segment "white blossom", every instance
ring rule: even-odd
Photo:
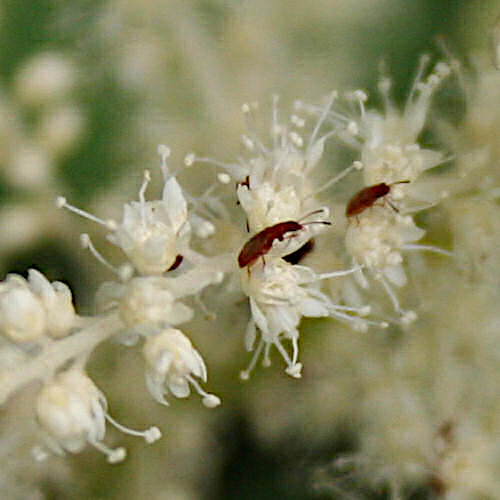
[[[170,151],[166,146],[160,145],[158,150],[162,159],[161,168],[164,179],[164,186],[161,200],[146,201],[145,194],[151,178],[148,169],[144,173],[144,180],[139,191],[139,201],[132,201],[124,205],[123,218],[120,224],[113,220],[103,220],[68,203],[63,196],[56,197],[56,207],[67,209],[104,226],[111,231],[107,236],[109,241],[121,248],[139,274],[146,275],[159,275],[171,269],[183,257],[183,253],[189,251],[189,244],[191,228],[188,216],[188,205],[181,188],[175,177],[169,173],[167,162]],[[89,249],[98,260],[117,274],[123,279],[123,273],[107,262],[93,246],[88,235],[83,235],[82,244]],[[204,235],[214,233],[205,224],[203,228]],[[127,269],[126,275],[130,274]]]
[[[72,301],[72,296],[71,291],[67,285],[61,282],[57,281],[51,283],[38,271],[34,269],[30,269],[28,275],[29,286],[40,299],[47,314],[47,332],[49,336],[56,338],[62,337],[68,334],[75,325],[77,318]]]
[[[147,366],[146,371],[146,384],[151,394],[159,403],[168,405],[164,395],[170,392],[174,397],[184,398],[190,395],[190,384],[201,395],[203,404],[210,409],[220,404],[220,399],[215,395],[206,393],[197,382],[196,377],[206,383],[207,373],[204,361],[189,339],[180,330],[169,328],[154,336],[146,339],[143,351]]]
[[[407,277],[403,264],[403,252],[417,250],[430,251],[450,256],[449,252],[433,246],[414,244],[425,236],[425,231],[417,226],[411,216],[397,214],[391,207],[379,206],[372,206],[356,217],[352,217],[347,229],[345,240],[347,251],[352,258],[354,265],[362,265],[364,269],[359,269],[354,275],[357,282],[362,288],[369,288],[369,283],[364,274],[365,269],[374,279],[380,281],[390,298],[396,311],[401,314],[405,322],[412,322],[417,317],[413,311],[405,311],[401,308],[396,294],[391,286],[402,287],[407,283]]]
[[[131,345],[137,341],[140,335],[153,335],[163,329],[190,321],[194,315],[194,310],[182,301],[189,296],[198,295],[209,285],[220,283],[225,274],[216,270],[212,271],[194,268],[175,277],[158,276],[140,277],[135,277],[124,283],[114,282],[103,282],[96,295],[96,302],[100,311],[107,312],[116,309],[125,328],[120,338],[125,343]]]
[[[414,83],[402,112],[389,102],[388,92],[391,84],[386,78],[379,83],[379,88],[386,101],[386,108],[384,114],[371,110],[361,114],[359,121],[359,133],[362,143],[360,160],[364,167],[364,179],[367,186],[383,182],[389,184],[403,180],[415,181],[424,171],[443,163],[447,157],[441,152],[423,148],[417,142],[426,122],[432,97],[442,80],[450,74],[450,67],[444,63],[438,63],[430,74],[424,80],[423,73],[428,62],[428,58],[424,56]]]
[[[408,194],[412,200],[433,204],[446,195],[445,191],[425,182],[414,183],[422,173],[447,161],[449,157],[443,152],[422,147],[418,141],[427,121],[432,98],[442,82],[451,72],[451,66],[443,62],[438,62],[430,73],[424,77],[429,60],[429,56],[423,56],[408,98],[402,110],[398,109],[390,99],[391,80],[387,77],[382,77],[378,86],[384,102],[384,112],[366,107],[368,96],[361,90],[345,93],[349,106],[334,106],[327,119],[338,132],[337,136],[345,143],[359,152],[359,165],[362,169],[365,187],[384,182],[389,185],[402,181],[409,181],[408,184],[398,186],[400,200]],[[323,113],[323,107],[303,105],[302,108],[319,115]],[[357,105],[358,112],[345,110],[351,108],[353,104]]]
[[[253,115],[256,104],[243,104],[242,109],[247,120],[248,134],[242,137],[243,143],[248,151],[248,158],[240,158],[239,163],[224,163],[208,158],[197,157],[191,153],[184,161],[188,165],[198,162],[211,163],[225,170],[238,183],[236,193],[240,204],[246,215],[249,228],[254,232],[258,232],[279,222],[298,219],[305,214],[312,212],[317,206],[316,194],[323,190],[326,186],[317,187],[313,174],[322,156],[325,142],[335,131],[320,135],[320,129],[336,96],[332,94],[313,130],[306,140],[297,131],[304,126],[304,120],[293,114],[288,123],[281,123],[278,114],[278,98],[274,96],[272,121],[270,129],[271,135],[271,145],[266,145],[256,132]],[[345,175],[347,171],[340,174],[337,180]]]
[[[46,335],[56,338],[62,337],[68,334],[75,324],[77,317],[74,310],[71,292],[67,285],[60,282],[50,283],[38,270],[30,269],[28,281],[21,276],[13,274],[9,275],[6,281],[0,283],[0,327],[2,332],[11,339],[17,342],[35,341]]]
[[[62,454],[66,451],[73,453],[79,453],[88,443],[106,455],[109,462],[114,463],[122,461],[126,455],[126,450],[121,447],[112,450],[103,443],[105,435],[107,421],[122,431],[126,433],[143,437],[148,443],[152,443],[161,437],[161,433],[155,426],[143,432],[133,431],[122,426],[112,419],[107,412],[107,404],[105,396],[82,370],[75,368],[58,374],[54,379],[47,382],[38,395],[36,403],[36,413],[39,424],[45,435],[46,444],[54,453]]]
[[[157,275],[169,270],[174,263],[178,255],[182,255],[183,249],[189,243],[190,226],[188,220],[187,204],[180,187],[175,177],[168,178],[165,183],[161,200],[153,201],[145,201],[144,194],[149,178],[148,174],[140,192],[139,201],[125,204],[122,223],[113,232],[108,235],[108,239],[122,249],[139,273],[146,275]]]
[[[194,312],[191,308],[180,301],[172,289],[172,284],[167,278],[159,277],[135,277],[125,284],[113,282],[106,282],[100,287],[96,299],[101,310],[109,310],[113,307],[117,307],[122,321],[131,331],[147,335],[156,332],[161,328],[170,325],[177,325],[192,319]]]
[[[353,272],[353,270],[328,273],[318,275],[308,267],[291,264],[281,259],[258,266],[254,266],[250,269],[245,268],[240,271],[242,289],[249,298],[251,315],[247,328],[245,339],[245,346],[248,351],[254,351],[253,357],[247,370],[241,372],[241,377],[246,380],[264,348],[264,365],[268,366],[270,362],[269,353],[271,346],[275,346],[287,364],[286,373],[295,378],[301,378],[302,365],[298,360],[298,345],[299,333],[298,328],[302,317],[333,317],[352,323],[355,328],[365,331],[370,322],[361,318],[347,314],[346,312],[354,312],[363,315],[369,313],[369,307],[353,308],[336,304],[324,293],[318,289],[317,284],[320,280]],[[292,344],[292,355],[290,356],[282,345],[282,340],[290,340]],[[260,339],[256,346],[257,328],[260,333]]]

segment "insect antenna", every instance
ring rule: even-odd
[[[329,213],[329,212],[328,208],[324,207],[322,207],[320,208],[315,210],[311,212],[300,218],[297,222],[301,223],[304,220],[308,218],[313,215],[320,214],[324,214],[325,217],[328,217]]]

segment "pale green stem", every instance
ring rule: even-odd
[[[55,372],[69,361],[88,356],[95,348],[99,344],[109,338],[122,328],[122,324],[119,319],[117,313],[110,315],[97,320],[87,327],[68,337],[50,343],[35,357],[12,367],[0,371],[0,404],[4,403],[15,391],[36,380],[44,380],[52,376]]]

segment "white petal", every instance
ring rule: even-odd
[[[407,277],[403,268],[399,263],[398,265],[390,266],[385,267],[383,271],[384,275],[389,279],[389,281],[396,285],[396,286],[401,287],[405,285],[407,281]]]
[[[186,322],[190,321],[194,315],[194,311],[188,306],[180,302],[175,302],[165,319],[167,320],[169,324],[173,325],[177,325]]]
[[[255,300],[250,296],[250,303],[251,313],[254,321],[261,331],[268,332],[268,324],[265,316]]]
[[[250,319],[247,325],[244,341],[244,344],[247,351],[253,351],[256,338],[257,331],[256,333],[256,328],[254,320]]]
[[[164,381],[160,379],[156,376],[149,372],[146,372],[145,378],[146,386],[148,390],[152,396],[158,403],[168,406],[169,405],[164,396],[165,389],[164,386]]]
[[[205,363],[203,359],[197,350],[193,349],[194,353],[193,353],[197,361],[199,369],[198,368],[197,372],[193,372],[196,376],[200,378],[203,382],[207,382],[207,372]]]
[[[175,379],[171,378],[168,382],[168,387],[171,392],[175,397],[182,398],[189,396],[190,392],[188,381],[184,378],[180,377],[176,377]]]
[[[311,298],[307,298],[299,302],[299,308],[302,315],[308,317],[324,317],[329,315],[329,312],[326,306],[321,302],[317,300]]]
[[[55,301],[56,297],[55,292],[52,287],[50,283],[44,275],[35,269],[30,269],[28,272],[28,280],[31,290],[39,296],[47,307],[50,307]]]
[[[176,233],[187,220],[187,204],[182,192],[181,188],[175,177],[172,177],[166,181],[163,191],[162,198],[166,205],[166,209],[173,229]]]
[[[323,154],[325,138],[321,138],[315,142],[309,151],[307,157],[307,171],[313,168],[321,158],[322,154]]]
[[[156,358],[155,368],[156,372],[163,375],[167,373],[173,360],[174,356],[172,352],[168,351],[162,351],[160,355]]]

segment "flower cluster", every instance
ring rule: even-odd
[[[435,409],[426,391],[428,379],[436,397],[445,400],[440,383],[456,371],[456,353],[470,355],[468,339],[432,338],[416,332],[417,311],[404,308],[397,292],[411,280],[406,257],[417,250],[451,256],[449,251],[421,242],[427,231],[419,226],[413,215],[467,190],[468,180],[458,189],[450,191],[448,175],[438,182],[426,172],[450,159],[443,151],[426,148],[420,143],[433,95],[451,71],[451,66],[440,62],[425,76],[428,59],[424,58],[402,112],[389,99],[390,81],[385,77],[378,86],[385,103],[385,112],[367,108],[368,95],[359,89],[342,97],[333,91],[321,108],[296,102],[296,113],[283,121],[274,97],[269,142],[257,133],[256,103],[243,105],[248,131],[241,137],[246,154],[231,164],[190,153],[184,159],[184,167],[207,163],[216,169],[216,181],[198,197],[187,192],[168,164],[170,151],[165,145],[158,148],[164,187],[159,201],[145,198],[152,174],[146,170],[137,200],[125,204],[121,222],[94,216],[57,197],[57,205],[93,221],[105,228],[107,240],[122,251],[123,263],[115,265],[104,259],[87,234],[81,236],[82,245],[116,277],[101,284],[96,295],[97,315],[86,317],[76,314],[70,289],[61,282],[52,282],[33,268],[26,278],[10,274],[0,285],[0,331],[3,336],[0,370],[0,401],[5,401],[15,390],[37,379],[43,385],[36,398],[35,413],[46,448],[55,453],[78,453],[88,444],[104,453],[111,464],[125,459],[125,448],[110,448],[105,442],[107,424],[152,443],[162,436],[156,425],[142,432],[126,428],[110,416],[106,399],[88,374],[85,366],[94,349],[109,338],[131,347],[141,343],[146,388],[156,402],[168,406],[172,398],[187,398],[193,390],[207,409],[221,405],[220,398],[201,387],[207,383],[207,367],[201,354],[193,345],[190,332],[199,311],[209,312],[200,296],[210,287],[212,303],[219,307],[232,292],[248,301],[248,316],[234,325],[235,335],[242,335],[245,349],[253,354],[248,366],[239,376],[246,381],[259,361],[269,367],[274,349],[284,361],[286,374],[298,380],[307,371],[299,354],[302,318],[334,319],[332,330],[345,332],[339,322],[352,329],[348,334],[366,349],[349,388],[360,397],[359,410],[361,459],[352,461],[377,471],[375,476],[390,484],[422,482],[439,494],[439,489],[469,490],[459,481],[462,473],[481,483],[473,468],[459,465],[468,446],[491,469],[496,448],[485,443],[482,423],[463,422],[470,409],[457,394]],[[352,147],[356,160],[333,171],[321,162],[326,147],[344,147]],[[350,197],[326,198],[326,191],[350,175],[362,177],[360,189]],[[363,335],[372,327],[377,331],[403,325],[403,338],[387,359],[386,334]],[[422,375],[421,354],[433,351],[435,342],[443,352],[440,360],[428,359],[427,373]],[[473,232],[489,253],[493,244],[486,225]],[[423,297],[427,321],[441,322],[440,314],[430,310]],[[467,231],[456,231],[458,241],[470,239],[472,220]],[[450,271],[440,269],[441,286],[448,284]],[[424,256],[412,268],[426,270]],[[478,293],[479,310],[489,297]],[[445,425],[458,407],[454,424]],[[391,312],[385,311],[384,295],[391,305]],[[487,328],[494,330],[496,322],[490,317]],[[487,356],[487,343],[481,346],[481,354]],[[494,200],[495,187],[486,188]],[[241,211],[234,218],[230,206]],[[348,262],[348,269],[340,269],[340,262]],[[485,491],[481,484],[470,491]],[[224,253],[218,250],[228,241]]]
[[[17,275],[9,275],[0,286],[0,332],[17,348],[22,349],[21,363],[14,369],[3,366],[0,372],[2,383],[1,399],[5,400],[17,389],[33,380],[42,380],[43,386],[37,397],[36,414],[47,447],[57,453],[81,451],[88,443],[107,455],[109,463],[117,463],[125,458],[124,448],[111,449],[103,442],[107,421],[124,433],[143,437],[150,444],[162,435],[155,426],[143,432],[128,429],[110,417],[104,395],[84,371],[85,363],[96,346],[110,337],[130,346],[144,338],[145,379],[147,387],[155,399],[166,405],[164,395],[168,392],[179,398],[189,396],[189,384],[201,395],[204,406],[212,408],[220,404],[220,398],[203,390],[197,380],[207,381],[207,371],[203,360],[186,335],[173,327],[189,322],[194,316],[194,309],[183,301],[190,297],[197,297],[207,286],[220,283],[225,274],[211,260],[190,248],[191,225],[188,212],[188,203],[176,178],[169,173],[166,160],[169,154],[168,148],[160,145],[161,167],[165,182],[161,201],[146,201],[145,192],[151,176],[146,171],[139,195],[139,201],[125,204],[122,224],[110,220],[104,221],[71,205],[62,197],[57,197],[57,205],[97,222],[109,230],[108,239],[122,250],[127,260],[118,267],[108,262],[98,251],[87,234],[81,235],[82,244],[104,265],[115,273],[118,280],[103,283],[95,296],[100,314],[96,317],[83,317],[76,315],[69,287],[61,282],[50,283],[40,272],[33,269],[29,271],[27,280]],[[196,215],[195,225],[208,227],[209,221]],[[38,457],[45,456],[39,449]]]
[[[390,100],[391,80],[384,76],[380,81],[378,87],[383,99],[385,109],[383,113],[366,107],[368,96],[363,90],[355,90],[336,100],[325,119],[337,132],[336,137],[359,155],[356,162],[363,175],[363,188],[350,202],[346,212],[348,223],[345,239],[345,247],[354,265],[362,265],[364,269],[354,274],[356,282],[362,289],[369,289],[370,283],[366,277],[366,273],[382,285],[402,323],[407,325],[416,319],[416,313],[402,308],[393,286],[402,287],[408,282],[403,265],[403,252],[416,250],[429,251],[451,256],[451,252],[429,245],[417,244],[427,232],[416,225],[411,214],[432,207],[449,194],[441,182],[422,180],[423,173],[450,160],[442,151],[421,147],[418,141],[426,123],[432,97],[444,79],[451,74],[450,64],[438,62],[432,71],[424,78],[429,61],[429,56],[423,56],[407,101],[401,112]],[[296,108],[323,117],[323,109],[297,101]],[[350,285],[345,294],[354,305],[360,301],[359,293]]]

